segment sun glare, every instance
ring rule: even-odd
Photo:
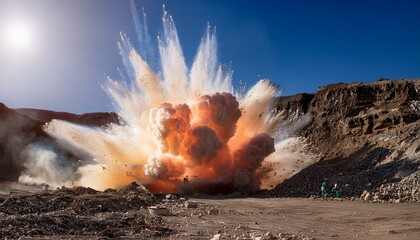
[[[9,50],[18,51],[22,51],[29,50],[33,46],[34,36],[34,30],[30,24],[23,22],[16,21],[8,24],[3,28],[2,38],[5,46]]]

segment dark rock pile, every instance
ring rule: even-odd
[[[104,192],[99,192],[89,188],[78,187],[72,188],[62,188],[58,190],[38,193],[30,195],[12,195],[6,198],[0,198],[0,238],[18,238],[22,236],[62,236],[71,235],[79,238],[104,237],[114,238],[127,236],[150,237],[168,234],[170,229],[160,227],[162,223],[160,217],[148,215],[146,208],[160,201],[156,196],[132,185],[120,191],[116,190]],[[162,231],[156,231],[157,227]]]

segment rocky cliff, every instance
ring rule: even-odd
[[[408,80],[392,81],[388,80],[369,83],[338,84],[321,87],[312,100],[310,104],[309,110],[313,116],[313,121],[304,134],[307,137],[313,142],[317,144],[325,158],[348,156],[367,144],[368,145],[392,150],[410,137],[419,126],[420,114],[420,80]]]
[[[305,98],[295,96],[278,100],[277,113],[282,114],[288,113],[285,117],[285,121],[291,121],[306,112],[312,114],[312,120],[299,134],[308,139],[311,145],[311,150],[319,154],[319,161],[296,174],[279,185],[271,191],[263,191],[260,195],[273,197],[282,196],[303,196],[318,195],[321,182],[326,178],[331,186],[336,183],[340,186],[343,196],[360,196],[364,190],[373,191],[380,189],[382,185],[396,183],[410,175],[414,176],[419,173],[420,159],[420,107],[420,79],[394,81],[385,80],[368,83],[336,84],[320,87],[317,93]],[[406,189],[412,194],[412,189]],[[413,185],[413,189],[419,186]]]

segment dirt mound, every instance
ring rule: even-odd
[[[307,197],[311,195],[319,195],[321,183],[324,179],[328,179],[329,188],[337,183],[343,196],[358,197],[366,190],[372,192],[387,188],[390,184],[396,184],[405,178],[397,177],[398,173],[404,172],[412,174],[420,171],[420,117],[420,79],[391,81],[385,80],[369,83],[335,84],[319,88],[318,92],[311,96],[304,98],[300,96],[279,101],[276,109],[279,114],[288,113],[284,116],[286,121],[295,121],[296,116],[302,116],[305,111],[313,115],[310,123],[301,133],[311,144],[311,150],[317,153],[320,157],[318,162],[308,167],[285,181],[270,191],[262,191],[256,196],[271,197]],[[415,196],[406,201],[417,201]]]
[[[145,191],[133,189],[124,193],[115,191],[114,193],[106,192],[99,192],[93,189],[80,187],[68,188],[63,188],[53,191],[49,191],[28,195],[12,195],[6,198],[0,198],[0,237],[6,237],[17,238],[21,236],[42,236],[65,235],[74,235],[82,237],[96,236],[109,237],[122,237],[128,235],[132,236],[145,237],[145,230],[150,229],[159,224],[158,218],[153,218],[147,214],[146,208],[161,201],[152,194]]]

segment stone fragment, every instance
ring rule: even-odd
[[[373,200],[372,199],[372,195],[369,193],[368,193],[364,196],[364,200],[367,201]]]
[[[378,192],[376,192],[374,198],[376,200],[381,200],[385,197],[384,196],[382,193]]]
[[[209,240],[219,240],[221,235],[222,234],[216,234],[213,236],[214,237]]]
[[[152,214],[165,216],[169,215],[169,212],[167,208],[158,206],[152,206],[150,207],[149,208],[149,213]]]
[[[186,201],[184,205],[186,208],[197,208],[198,206],[197,202],[187,201]]]
[[[168,194],[164,197],[168,200],[177,200],[178,198],[178,196],[174,194]]]
[[[214,208],[211,208],[206,212],[210,215],[214,215],[219,213],[218,209]]]

